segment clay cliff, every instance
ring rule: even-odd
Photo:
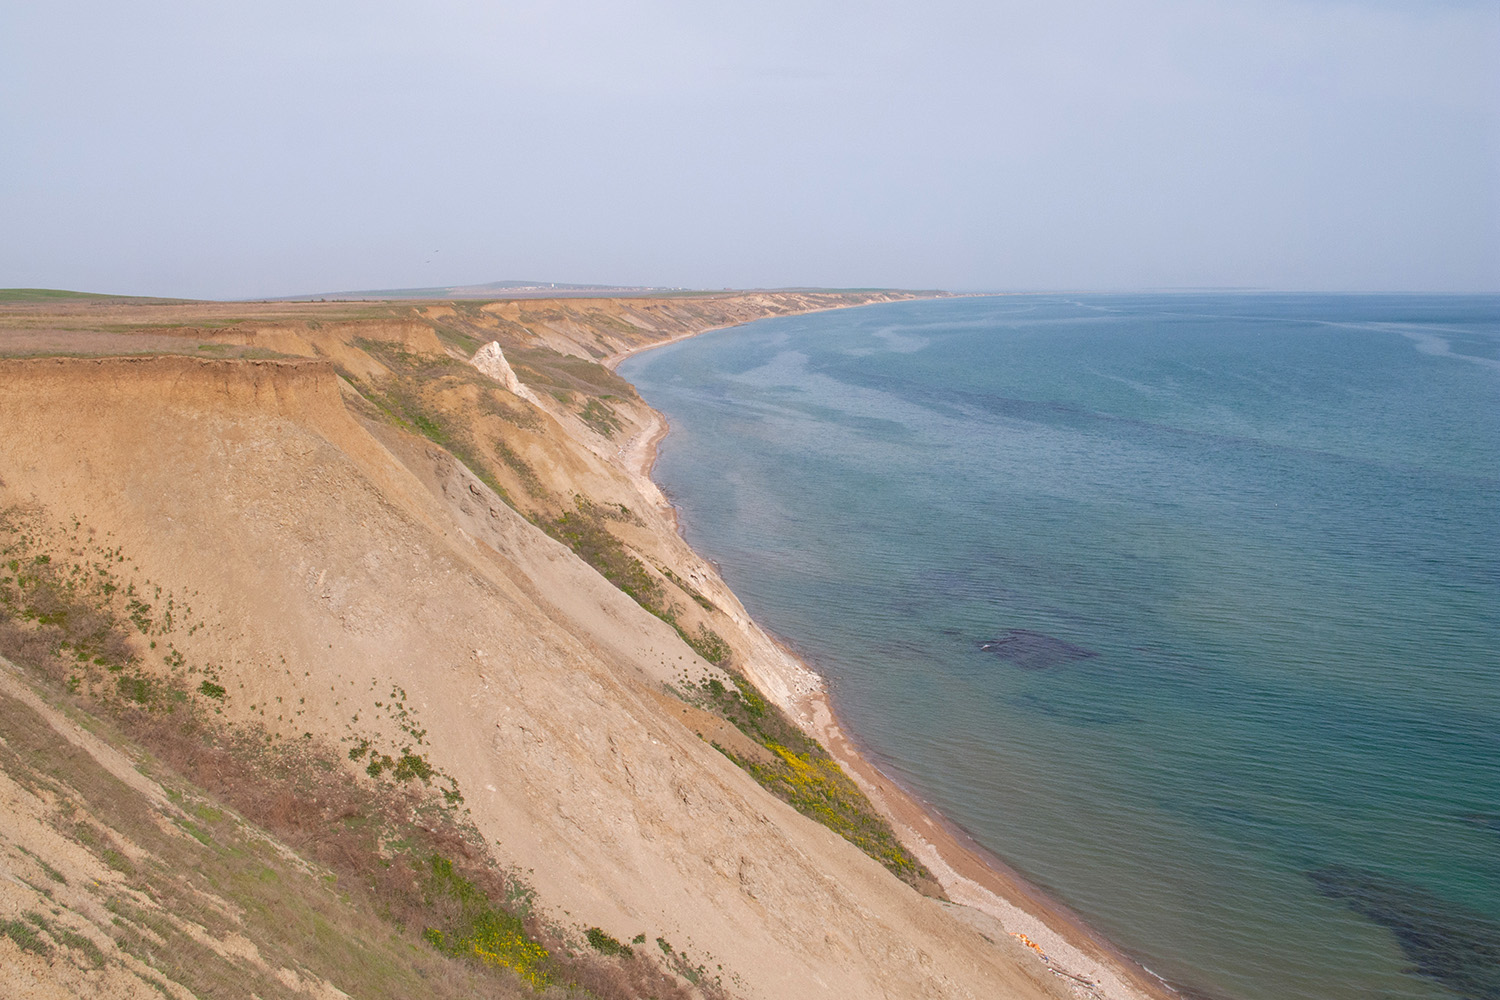
[[[435,996],[1035,997],[1072,995],[1016,941],[950,903],[872,803],[804,731],[798,714],[819,682],[760,632],[711,566],[686,547],[642,466],[663,426],[606,361],[653,343],[769,315],[876,302],[888,296],[768,293],[651,300],[228,304],[70,300],[0,302],[0,441],[0,865],[0,995]]]

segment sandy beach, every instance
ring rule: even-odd
[[[891,823],[901,840],[935,876],[954,914],[990,938],[1007,934],[1025,946],[1078,997],[1099,1000],[1168,1000],[1185,995],[1144,968],[1087,925],[1083,919],[1035,887],[931,806],[884,774],[840,723],[825,682],[813,669],[751,619],[751,626],[770,654],[758,657],[746,672],[789,713],[822,742]],[[653,409],[654,424],[638,432],[619,449],[617,457],[643,494],[656,500],[667,518],[681,531],[676,510],[651,477],[661,444],[672,429],[665,416]],[[622,352],[604,362],[612,370],[628,357],[700,334],[693,333]]]

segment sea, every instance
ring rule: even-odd
[[[913,301],[770,319],[672,344],[629,358],[619,369],[671,423],[653,475],[677,507],[686,540],[715,563],[751,613],[827,678],[840,717],[879,767],[1185,995],[1238,1000],[1500,999],[1500,297],[1185,293],[1148,295],[1012,295]]]

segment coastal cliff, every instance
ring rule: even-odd
[[[868,774],[812,737],[836,732],[817,678],[759,630],[714,570],[677,535],[670,507],[645,474],[664,423],[610,367],[622,355],[669,340],[762,317],[892,300],[900,293],[804,293],[429,303],[172,303],[119,300],[18,300],[0,305],[0,790],[0,859],[11,878],[0,886],[0,991],[9,995],[434,996],[1035,997],[1126,995],[1056,971],[992,916],[944,898],[954,872],[919,843]]]

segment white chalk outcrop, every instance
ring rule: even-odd
[[[506,389],[517,396],[535,404],[540,402],[534,393],[520,382],[514,371],[508,363],[498,342],[492,341],[476,352],[470,360],[471,364],[482,373],[501,383]]]

